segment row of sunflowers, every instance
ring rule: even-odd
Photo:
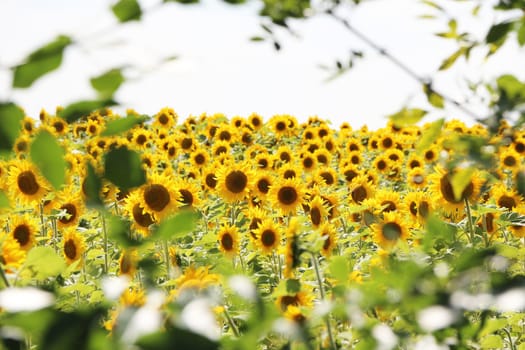
[[[495,135],[479,124],[469,127],[459,120],[438,121],[421,126],[392,121],[379,130],[355,129],[345,122],[337,129],[316,116],[301,124],[291,115],[276,115],[265,122],[259,114],[229,119],[222,114],[191,116],[181,122],[173,109],[165,108],[151,118],[129,110],[125,118],[106,109],[72,121],[42,111],[39,122],[25,116],[10,150],[0,162],[0,261],[3,289],[0,294],[0,329],[4,346],[14,341],[26,347],[48,349],[80,342],[89,348],[176,348],[198,343],[201,348],[245,349],[390,348],[525,348],[525,264],[525,212],[522,165],[525,154],[525,132],[503,123]],[[18,307],[17,297],[27,294],[46,301],[42,305]],[[64,335],[59,326],[81,334],[81,338]],[[32,319],[40,319],[50,326],[33,327]]]

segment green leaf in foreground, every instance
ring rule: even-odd
[[[109,151],[104,158],[104,177],[110,181],[122,190],[126,190],[143,185],[146,181],[146,177],[144,169],[142,168],[140,155],[136,152],[128,149],[125,147],[121,147]]]
[[[146,120],[146,116],[129,115],[125,118],[120,118],[113,120],[107,121],[105,130],[99,135],[104,136],[111,136],[121,134],[126,131],[132,128],[136,125],[142,123]]]
[[[197,222],[198,216],[196,212],[189,210],[182,210],[181,212],[177,213],[161,222],[154,232],[155,237],[168,240],[169,239],[176,238],[184,235],[194,230]]]
[[[470,167],[459,170],[453,174],[450,181],[455,199],[458,201],[463,199],[463,193],[467,187],[471,182],[472,177],[475,171],[474,167]]]
[[[36,50],[28,56],[24,63],[15,67],[14,70],[12,86],[16,88],[25,88],[29,87],[38,79],[44,75],[56,69],[61,65],[64,51],[72,42],[71,37],[60,35],[53,41]]]
[[[121,23],[134,20],[141,20],[142,11],[139,4],[137,0],[121,0],[111,7],[114,14]]]
[[[444,108],[444,100],[443,96],[442,96],[436,92],[428,85],[424,85],[423,88],[425,94],[426,94],[428,102],[433,106],[437,108]]]
[[[404,108],[396,113],[388,117],[390,121],[392,121],[396,127],[401,127],[413,125],[418,122],[426,115],[427,111],[420,109],[415,108],[411,109]]]
[[[105,219],[107,223],[108,236],[124,247],[129,247],[140,246],[143,242],[132,237],[131,238],[131,233],[130,222],[123,219],[119,217],[112,215],[108,215]]]
[[[450,55],[450,56],[443,60],[442,64],[440,65],[439,70],[445,70],[449,68],[455,63],[457,59],[467,52],[467,48],[465,47],[461,47],[456,51]]]
[[[100,95],[104,97],[108,97],[112,96],[125,80],[121,69],[112,69],[102,74],[89,80],[92,86]]]
[[[426,226],[426,232],[423,238],[423,246],[426,251],[428,251],[433,248],[434,248],[436,243],[440,242],[442,246],[449,245],[453,243],[457,228],[441,220],[435,216],[431,216],[427,219]]]
[[[214,350],[219,349],[219,344],[216,342],[187,330],[176,328],[170,328],[165,331],[154,333],[141,337],[136,343],[140,349],[147,350],[166,350],[170,349],[175,350],[189,349],[210,350]]]
[[[89,163],[87,163],[86,168],[87,170],[85,179],[82,185],[82,190],[86,197],[85,202],[90,207],[96,207],[104,205],[100,197],[100,192],[102,188],[102,181],[96,172],[94,167]]]
[[[430,125],[427,129],[423,131],[422,137],[416,147],[416,153],[420,154],[431,146],[435,140],[439,137],[444,123],[444,119],[442,118],[438,120],[430,124]]]
[[[79,119],[84,116],[86,116],[95,111],[107,107],[117,105],[117,102],[111,99],[104,99],[100,100],[90,100],[80,101],[73,103],[69,105],[58,113],[58,116],[64,119],[69,123],[73,122]]]
[[[21,122],[24,117],[24,113],[22,109],[13,103],[0,103],[0,154],[3,153],[11,152],[14,144],[19,135],[22,128]]]
[[[340,256],[336,256],[331,259],[330,266],[330,272],[334,278],[338,280],[338,282],[342,284],[346,284],[349,280],[350,270],[348,264],[347,258]]]
[[[31,249],[28,253],[24,267],[33,271],[36,278],[40,280],[43,280],[49,277],[57,276],[65,270],[66,266],[64,259],[57,255],[54,249],[50,247],[39,246]]]
[[[512,28],[514,22],[501,22],[503,23],[499,23],[492,26],[486,36],[485,40],[487,44],[494,43],[504,39],[505,38]]]
[[[9,198],[7,196],[4,191],[0,190],[0,209],[5,208],[10,208]]]
[[[33,162],[39,169],[42,174],[57,191],[65,183],[66,177],[66,168],[67,164],[65,160],[65,152],[55,137],[50,133],[46,131],[40,131],[37,135],[31,145],[30,150],[30,155]]]

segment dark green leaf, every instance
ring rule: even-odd
[[[104,158],[104,177],[110,181],[123,191],[128,190],[134,187],[138,187],[146,182],[145,170],[142,168],[140,155],[136,152],[128,149],[125,147],[121,147],[109,151]]]
[[[183,4],[194,4],[199,2],[199,0],[164,0],[163,3],[175,2]]]
[[[142,13],[140,6],[137,0],[121,0],[111,7],[114,14],[121,23],[134,20],[140,20]]]
[[[120,118],[108,121],[104,130],[99,136],[111,136],[121,134],[126,131],[132,128],[136,125],[142,123],[146,120],[145,116],[129,115],[125,118]]]
[[[178,350],[187,349],[210,350],[214,350],[219,349],[219,344],[202,336],[183,329],[175,328],[171,328],[164,331],[150,334],[142,337],[136,342],[140,349],[145,350]]]
[[[188,210],[183,210],[174,215],[162,221],[158,227],[154,230],[154,236],[163,239],[168,240],[174,238],[180,237],[194,230],[197,222],[198,216],[196,212]]]
[[[10,208],[9,198],[7,196],[4,191],[0,190],[0,209],[5,208]]]
[[[13,103],[0,103],[0,155],[3,153],[8,153],[12,151],[15,142],[19,135],[22,128],[22,123],[20,122],[24,119],[24,114],[23,110]]]
[[[107,98],[111,97],[114,93],[120,86],[125,80],[121,69],[112,69],[99,76],[95,77],[90,80],[92,87],[98,92],[101,97]]]
[[[82,190],[85,196],[85,202],[87,206],[92,207],[98,207],[104,205],[100,198],[100,194],[102,187],[102,183],[101,179],[97,174],[94,167],[90,163],[86,163],[86,175],[83,183],[82,184]]]
[[[61,186],[65,183],[66,177],[66,169],[67,163],[65,159],[65,152],[55,137],[50,133],[46,131],[40,131],[31,144],[30,151],[31,160],[39,169],[42,174],[49,182],[53,186],[55,190],[59,190]]]
[[[130,222],[123,219],[123,218],[112,215],[110,215],[104,220],[107,220],[107,227],[108,237],[115,241],[120,245],[124,247],[131,247],[140,246],[142,243],[142,241],[131,236],[131,226]]]
[[[521,25],[518,30],[517,33],[517,39],[520,46],[524,46],[525,44],[525,20],[523,21],[522,21]]]
[[[513,24],[513,22],[501,22],[503,23],[499,23],[492,26],[486,36],[485,40],[487,44],[494,43],[501,41],[503,41],[512,28]]]
[[[522,171],[519,171],[516,177],[516,183],[517,191],[521,196],[525,197],[525,171],[521,170]]]
[[[301,284],[299,280],[295,279],[289,279],[287,280],[286,281],[286,289],[287,293],[298,293],[301,289]]]
[[[51,42],[36,50],[28,56],[24,63],[15,67],[12,86],[16,88],[25,88],[30,87],[33,83],[35,81],[44,75],[56,69],[61,65],[64,51],[72,42],[70,37],[61,35]]]
[[[106,107],[115,105],[117,104],[114,100],[110,99],[103,99],[101,100],[88,100],[76,102],[69,105],[64,109],[58,113],[59,117],[63,118],[69,123],[73,122],[79,119],[84,116],[86,116],[95,111]]]
[[[238,4],[242,4],[246,2],[246,0],[223,0],[226,2],[230,4],[236,5]]]
[[[451,67],[459,57],[466,53],[467,49],[466,47],[461,47],[451,55],[445,59],[442,63],[439,68],[439,70],[445,70]]]
[[[400,127],[409,126],[415,124],[421,120],[427,113],[427,111],[420,109],[415,108],[411,109],[403,108],[398,112],[388,117],[394,124],[396,127]]]
[[[442,128],[444,123],[444,119],[440,119],[430,124],[431,125],[425,130],[424,130],[420,140],[416,147],[416,152],[421,153],[429,148],[438,137],[441,133]]]

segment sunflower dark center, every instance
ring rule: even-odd
[[[356,144],[352,143],[348,146],[350,152],[351,151],[357,151],[359,150],[359,146]]]
[[[201,165],[205,163],[205,157],[204,155],[199,153],[200,154],[197,154],[194,158],[196,164]]]
[[[358,174],[356,171],[352,170],[346,170],[344,173],[345,179],[347,182],[351,182]]]
[[[60,218],[59,221],[64,224],[67,224],[72,222],[76,219],[77,215],[77,209],[75,205],[71,203],[66,203],[60,207],[61,210],[65,210],[65,211],[67,215]]]
[[[459,199],[455,199],[453,188],[451,183],[450,183],[448,175],[444,175],[440,181],[440,190],[445,200],[451,203],[457,204],[463,201],[467,198],[473,194],[474,188],[472,181],[467,185],[462,192]]]
[[[335,180],[332,174],[328,172],[324,172],[319,175],[324,179],[326,184],[329,185],[330,185],[334,184]]]
[[[14,237],[18,242],[20,246],[25,246],[30,240],[30,233],[31,235],[30,229],[27,225],[23,224],[16,226],[13,232]]]
[[[211,188],[215,188],[217,183],[217,181],[214,174],[207,174],[205,178],[206,185]]]
[[[416,168],[417,167],[421,167],[421,165],[419,161],[417,160],[413,160],[409,163],[409,167],[412,169]]]
[[[525,150],[525,144],[520,142],[518,142],[517,144],[516,142],[514,149],[515,147],[515,150],[519,153],[523,153]]]
[[[321,220],[321,213],[319,208],[315,207],[314,207],[310,209],[310,217],[313,225],[317,226],[320,224]]]
[[[401,229],[400,225],[394,222],[389,222],[385,224],[384,224],[382,228],[382,234],[385,239],[390,241],[394,241],[400,238],[402,233],[402,229]]]
[[[331,245],[331,238],[329,234],[324,234],[325,239],[323,245],[323,250],[325,250],[325,251],[329,249]]]
[[[281,121],[280,120],[277,124],[276,122],[276,129],[279,131],[284,131],[286,129],[286,125],[285,122]]]
[[[287,307],[291,305],[293,306],[297,306],[299,305],[299,301],[296,295],[285,295],[280,298],[280,304],[282,311],[286,311]]]
[[[67,257],[72,260],[76,258],[77,250],[77,248],[73,239],[69,239],[65,242],[64,247],[64,252]]]
[[[191,206],[193,203],[194,198],[192,192],[185,189],[180,189],[179,192],[180,193],[182,197],[182,201],[183,205]]]
[[[64,129],[64,124],[61,122],[55,122],[53,125],[53,126],[58,133],[61,133]]]
[[[295,188],[291,186],[284,186],[278,190],[278,198],[279,202],[285,205],[290,205],[296,202],[298,196],[297,192]]]
[[[145,135],[141,134],[137,136],[136,143],[139,145],[144,145],[147,141],[147,137]]]
[[[230,233],[226,233],[222,235],[221,240],[221,245],[225,251],[231,251],[233,248],[233,243],[234,243],[232,235]]]
[[[430,150],[428,151],[426,151],[424,155],[425,159],[429,160],[433,160],[435,156],[435,155],[434,151]]]
[[[328,163],[328,159],[325,155],[321,154],[317,156],[317,160],[321,163],[323,164],[327,164]]]
[[[220,132],[219,137],[220,140],[229,141],[231,139],[231,135],[229,131],[224,130]]]
[[[351,194],[352,199],[358,204],[359,204],[364,200],[367,198],[367,193],[366,188],[362,185],[360,185],[355,188],[354,189]]]
[[[303,164],[304,168],[308,169],[312,167],[314,162],[313,163],[313,159],[309,157],[303,159]]]
[[[422,201],[419,206],[419,213],[421,217],[425,218],[429,215],[430,209],[428,202],[424,201]]]
[[[132,214],[134,219],[137,224],[143,227],[148,227],[152,224],[155,223],[150,215],[151,214],[145,213],[143,212],[143,208],[138,204],[135,204],[132,210]]]
[[[377,163],[377,169],[381,171],[386,169],[387,168],[387,164],[386,161],[382,160],[379,160]]]
[[[188,149],[192,147],[193,143],[193,142],[192,138],[184,138],[181,143],[181,147],[184,149]]]
[[[514,198],[506,195],[504,195],[500,197],[498,201],[498,205],[501,207],[507,208],[509,210],[513,210],[511,209],[517,206],[516,202]]]
[[[161,114],[158,119],[159,123],[163,125],[167,124],[169,122],[169,118],[164,114]]]
[[[154,184],[147,186],[144,192],[144,199],[147,205],[153,210],[159,212],[163,210],[170,202],[170,195],[167,189],[163,185],[157,184]]]
[[[23,171],[18,175],[17,180],[18,188],[19,188],[21,192],[27,195],[33,195],[37,193],[40,188],[40,185],[39,185],[33,172],[31,171]]]
[[[16,145],[16,147],[19,152],[23,152],[27,150],[28,148],[28,143],[26,141],[22,140],[23,141],[19,141]]]
[[[360,162],[360,157],[356,155],[353,155],[351,158],[351,163],[355,165],[358,165]]]
[[[415,202],[411,202],[409,205],[409,210],[412,215],[415,216],[417,215],[417,203]]]
[[[286,152],[282,152],[280,155],[280,160],[287,163],[291,160],[291,156],[290,154]]]
[[[389,137],[387,137],[383,139],[382,142],[383,147],[388,148],[392,147],[393,143],[393,140]]]
[[[219,155],[223,153],[226,153],[227,152],[227,148],[224,146],[220,146],[216,149],[215,154],[215,155]]]
[[[511,167],[515,166],[517,162],[515,157],[513,156],[506,156],[503,161],[504,165],[510,167]]]
[[[129,274],[132,268],[132,263],[130,255],[126,253],[124,253],[120,263],[120,272],[124,274]]]
[[[294,170],[290,169],[289,169],[285,171],[283,175],[284,178],[287,179],[295,178],[296,176],[296,172]]]
[[[272,247],[275,243],[276,239],[276,235],[274,231],[270,229],[266,229],[261,235],[261,243],[266,247]]]
[[[238,170],[234,170],[236,171],[232,171],[226,176],[225,181],[225,185],[228,191],[236,194],[240,193],[245,189],[247,185],[248,179],[247,175],[242,171]]]
[[[386,200],[388,201],[383,201],[380,206],[385,208],[381,211],[384,212],[388,212],[395,211],[396,209],[396,204],[392,201]]]
[[[269,190],[270,183],[267,179],[263,178],[264,179],[260,179],[257,183],[257,187],[259,191],[266,194]]]
[[[250,232],[252,232],[256,230],[261,223],[263,221],[259,218],[252,218],[251,222],[250,223],[249,228]]]
[[[251,121],[252,125],[256,127],[260,125],[261,123],[260,119],[256,118],[253,118]]]

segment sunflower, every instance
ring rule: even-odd
[[[223,124],[221,125],[220,125],[216,132],[215,137],[220,141],[231,143],[235,142],[235,140],[236,130],[229,125],[227,124]]]
[[[153,125],[156,128],[163,128],[168,130],[172,128],[177,122],[178,120],[178,116],[173,109],[169,108],[163,108],[154,116],[154,120]]]
[[[213,191],[216,189],[217,185],[217,181],[216,170],[218,165],[217,163],[213,163],[203,169],[201,175],[201,179],[203,187],[204,188]]]
[[[302,325],[306,323],[307,319],[306,315],[302,312],[301,308],[291,305],[287,307],[287,308],[283,315],[286,319],[290,320],[300,325]]]
[[[204,266],[196,268],[190,265],[184,272],[184,274],[179,277],[175,280],[176,288],[171,291],[170,296],[174,297],[181,294],[181,292],[189,290],[201,291],[206,289],[212,286],[221,284],[221,276],[217,274],[209,273],[209,267]]]
[[[240,245],[240,239],[237,228],[235,225],[224,224],[221,228],[218,233],[217,238],[219,244],[219,248],[226,256],[231,257],[235,256],[239,253]]]
[[[260,169],[264,170],[273,167],[273,160],[274,158],[270,155],[266,153],[260,153],[262,154],[258,154],[255,158],[255,163],[259,171],[259,169]]]
[[[318,227],[325,222],[329,213],[326,201],[322,199],[320,195],[315,195],[308,203],[308,211],[309,217],[313,227],[317,228]]]
[[[183,134],[179,136],[178,141],[179,148],[184,152],[186,153],[190,153],[194,150],[195,150],[197,143],[195,139],[192,135],[185,135]]]
[[[316,182],[320,182],[327,186],[336,186],[338,183],[338,177],[336,172],[333,168],[325,166],[318,169],[315,173],[315,174],[314,178]]]
[[[353,164],[351,165],[357,166],[363,163],[363,161],[362,152],[358,151],[354,151],[348,153],[345,158],[346,158],[348,164]]]
[[[31,141],[30,137],[24,134],[21,134],[16,140],[13,146],[13,149],[16,154],[19,158],[22,154],[26,154],[29,150],[30,141]]]
[[[350,192],[350,196],[355,204],[361,204],[364,200],[373,196],[373,190],[371,182],[370,183],[368,179],[365,175],[361,175],[353,179],[349,186]]]
[[[254,184],[255,193],[259,198],[260,199],[266,199],[268,193],[271,185],[272,185],[273,181],[273,177],[267,172],[259,172],[255,179]]]
[[[10,234],[18,243],[21,249],[27,251],[32,248],[35,243],[36,239],[35,239],[38,228],[35,219],[27,214],[17,216],[12,216],[9,226],[10,230]]]
[[[396,135],[385,130],[387,132],[382,133],[380,136],[378,144],[380,149],[385,150],[393,148],[397,147],[396,146]]]
[[[350,164],[347,165],[342,167],[340,167],[342,175],[344,179],[347,183],[352,183],[353,179],[360,175],[362,175],[361,171],[356,167]]]
[[[188,180],[189,175],[186,175],[186,179],[179,179],[175,182],[174,186],[179,193],[180,197],[180,201],[181,207],[188,208],[188,207],[195,208],[199,208],[202,204],[200,197],[200,190],[198,186],[192,181]]]
[[[304,192],[303,186],[297,178],[287,179],[281,180],[271,186],[269,192],[268,197],[273,206],[279,208],[284,215],[291,213],[295,213],[296,209],[303,203],[305,193]]]
[[[21,267],[25,261],[26,257],[26,251],[22,249],[19,243],[16,238],[10,235],[0,235],[0,261],[1,265],[5,268],[6,272],[12,272],[12,269],[17,269]]]
[[[257,131],[258,130],[263,126],[263,118],[259,115],[256,113],[252,113],[248,118],[248,122],[252,129]]]
[[[17,198],[22,204],[33,205],[37,205],[44,197],[48,191],[49,187],[46,180],[42,177],[33,164],[25,160],[18,161],[14,161],[9,168],[7,183],[7,186],[11,193],[11,198]]]
[[[311,154],[307,152],[302,152],[300,158],[300,163],[304,172],[310,172],[316,168],[317,162],[317,158],[315,157]]]
[[[35,130],[35,121],[33,118],[26,116],[22,119],[21,123],[22,125],[22,132],[27,135],[32,135]]]
[[[400,212],[404,212],[405,208],[403,201],[401,200],[399,192],[394,191],[390,190],[382,189],[376,192],[373,199],[375,203],[375,209],[382,214],[395,211]]]
[[[252,131],[249,127],[244,127],[240,132],[240,141],[246,146],[252,145],[254,140],[254,135]]]
[[[477,226],[490,235],[492,235],[496,233],[499,228],[498,221],[499,216],[500,216],[499,212],[495,211],[493,212],[488,212],[480,216],[480,217],[477,222]]]
[[[213,145],[211,150],[211,154],[214,156],[219,156],[222,154],[228,154],[230,153],[230,149],[231,147],[229,142],[227,141],[215,141]]]
[[[423,158],[425,162],[429,163],[433,163],[438,159],[439,155],[439,151],[436,145],[433,145],[431,146],[423,152]]]
[[[374,233],[374,240],[380,247],[385,248],[390,248],[396,245],[397,241],[405,241],[408,237],[408,228],[406,223],[401,214],[396,212],[389,212],[384,214],[382,221],[378,223],[372,224],[372,229]]]
[[[506,148],[506,149],[502,151],[499,155],[499,159],[500,167],[501,170],[507,170],[513,173],[515,173],[521,166],[521,159],[520,154],[511,148]]]
[[[410,155],[407,161],[407,165],[409,169],[413,169],[418,167],[422,167],[424,166],[424,162],[422,158],[418,155],[414,153]]]
[[[522,205],[522,199],[515,190],[508,190],[503,183],[496,183],[490,190],[489,194],[491,199],[492,197],[496,205],[501,208],[504,208],[510,211]]]
[[[269,254],[276,250],[280,243],[281,233],[278,225],[271,219],[267,218],[260,223],[255,231],[255,234],[257,238],[257,245],[261,250],[265,254]]]
[[[173,182],[171,176],[165,175],[153,174],[149,176],[147,184],[143,185],[140,189],[140,205],[146,213],[152,215],[154,219],[159,221],[173,213],[179,205],[180,199],[180,195],[174,188],[172,184]]]
[[[289,134],[288,126],[289,124],[288,118],[284,115],[275,115],[269,120],[269,124],[271,127],[276,137],[279,137],[284,136]]]
[[[398,149],[390,149],[385,152],[385,156],[393,162],[393,164],[400,166],[404,161],[404,155],[402,151]]]
[[[285,313],[289,306],[302,307],[306,307],[310,308],[314,306],[313,305],[314,297],[312,291],[305,291],[301,290],[295,293],[288,293],[280,295],[276,298],[275,303],[278,309]]]
[[[76,226],[80,220],[81,215],[83,215],[85,211],[84,202],[82,201],[80,193],[71,193],[68,189],[57,195],[58,200],[55,208],[64,213],[57,221],[58,226],[61,228],[65,227]]]
[[[119,270],[118,275],[126,275],[133,278],[137,270],[137,266],[139,259],[138,254],[136,249],[132,249],[126,250],[124,249],[121,253],[119,260]]]
[[[290,163],[293,161],[294,157],[293,153],[291,148],[285,145],[283,145],[278,148],[276,152],[276,160],[280,161],[282,163]]]
[[[247,196],[253,183],[254,177],[252,172],[247,165],[243,163],[238,164],[224,165],[217,170],[217,189],[220,195],[225,201],[232,202],[240,200],[244,200]]]
[[[84,239],[78,232],[73,229],[69,229],[64,232],[63,237],[63,253],[67,263],[69,265],[78,260],[81,260],[83,255],[86,250],[86,247]]]
[[[151,225],[155,223],[153,216],[146,212],[145,212],[143,207],[141,206],[140,193],[139,191],[133,191],[125,198],[124,203],[124,209],[127,215],[131,220],[131,227],[134,231],[139,233],[144,236],[148,236],[150,233],[149,229]]]
[[[133,130],[131,142],[135,149],[143,150],[147,149],[151,147],[152,133],[148,130],[144,128],[135,128]]]
[[[373,162],[373,167],[378,173],[385,174],[389,172],[392,166],[392,162],[390,159],[383,155],[376,157]]]
[[[321,253],[326,257],[330,256],[333,250],[337,245],[337,235],[336,230],[334,225],[327,223],[325,223],[320,226],[318,230],[321,237],[324,241],[321,249]]]
[[[433,202],[429,193],[421,191],[408,192],[404,199],[404,201],[407,207],[410,217],[414,223],[423,224],[434,209]]]
[[[427,185],[427,178],[426,173],[423,168],[419,167],[415,167],[408,172],[407,177],[407,183],[409,188],[414,189],[422,189],[426,187]]]
[[[250,234],[251,240],[252,238],[254,242],[257,240],[256,231],[264,219],[268,217],[268,213],[264,210],[259,207],[250,207],[245,214],[246,216],[249,221],[248,230]]]
[[[285,258],[284,278],[293,278],[295,268],[299,266],[300,262],[300,257],[302,250],[299,245],[299,233],[302,228],[302,225],[297,217],[293,217],[288,221],[288,226],[285,233],[286,237]]]
[[[328,165],[331,163],[332,155],[331,153],[324,149],[318,149],[313,153],[314,157],[316,157],[318,163],[325,164],[323,165]]]

